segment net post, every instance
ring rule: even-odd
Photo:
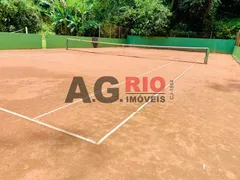
[[[68,38],[66,41],[66,50],[68,50]]]
[[[210,52],[209,48],[206,48],[206,54],[204,62],[206,64],[208,64],[208,59]]]

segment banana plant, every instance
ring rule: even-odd
[[[68,20],[68,26],[66,27],[70,28],[70,30],[71,34],[76,35],[78,35],[78,29],[81,22],[81,18],[79,17],[77,12],[75,12],[74,16],[70,16]]]
[[[56,32],[57,34],[61,34],[70,35],[68,34],[75,35],[84,34],[87,29],[89,28],[89,24],[94,24],[91,18],[92,18],[92,4],[89,3],[84,0],[81,1],[77,0],[42,0],[42,3],[49,5],[50,9],[48,14],[54,25],[56,30],[60,29],[60,32]]]

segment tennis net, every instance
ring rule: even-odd
[[[208,48],[198,47],[186,47],[164,46],[154,46],[146,45],[124,44],[114,43],[108,42],[94,41],[78,39],[67,39],[66,46],[66,50],[72,50],[79,51],[87,53],[102,54],[131,57],[138,58],[154,59],[172,61],[187,62],[191,63],[195,62],[199,59],[198,63],[203,63],[207,64],[208,60],[209,50]]]

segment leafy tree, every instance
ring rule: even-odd
[[[234,38],[239,28],[240,10],[240,0],[10,0],[0,0],[0,31],[14,31],[28,27],[30,33],[34,33],[38,32],[45,33],[52,33],[53,31],[57,34],[70,35],[76,35],[95,36],[100,24],[102,32],[107,36],[116,37],[121,37],[120,29],[133,35],[150,36],[165,36],[204,37],[210,37],[210,33],[213,37],[224,38]]]
[[[57,34],[70,35],[82,35],[87,34],[88,30],[92,28],[96,28],[98,24],[94,20],[94,18],[92,10],[92,6],[88,1],[70,0],[41,0],[40,5],[45,9],[44,11],[46,15],[50,18],[52,22],[55,27],[55,31]]]
[[[153,36],[162,34],[166,29],[168,27],[169,19],[170,15],[171,17],[171,13],[169,9],[165,6],[164,6],[162,1],[160,0],[135,0],[135,5],[133,6],[125,6],[121,8],[120,7],[121,16],[120,23],[130,28],[131,29],[130,33],[134,35],[149,36]]]
[[[236,34],[240,29],[240,19],[225,19],[227,20],[219,21],[215,24],[216,38],[229,39],[234,39],[236,38]]]
[[[135,4],[135,0],[97,0],[92,0],[90,1],[94,6],[94,12],[98,21],[104,24],[104,23],[111,24],[117,24],[120,14],[118,13],[120,13],[119,9],[124,6],[134,6]]]
[[[8,32],[15,31],[28,27],[28,29],[30,33],[34,33],[38,32],[41,28],[42,22],[41,16],[37,7],[29,0],[14,0],[10,1],[6,0],[0,0],[0,31],[4,31]]]
[[[174,23],[182,22],[188,25],[188,29],[194,31],[210,31],[213,29],[213,25],[215,21],[216,13],[218,6],[219,8],[220,0],[174,0],[176,1],[172,1],[173,7],[174,12],[175,10],[175,18]]]
[[[240,0],[221,0],[222,3],[221,3],[217,12],[220,19],[221,18],[239,18],[240,16]]]

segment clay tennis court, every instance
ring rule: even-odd
[[[12,179],[17,176],[21,179],[182,179],[191,178],[200,179],[237,179],[240,175],[238,169],[240,162],[240,120],[239,116],[240,98],[240,73],[239,66],[230,55],[216,54],[210,54],[208,64],[204,64],[204,53],[161,50],[151,50],[147,52],[136,48],[124,49],[124,54],[130,54],[130,56],[117,56],[113,53],[116,49],[106,48],[104,54],[100,47],[92,53],[86,52],[82,49],[68,50],[59,49],[45,50],[16,50],[0,52],[0,124],[0,160],[0,179]],[[150,77],[160,76],[164,78],[167,86],[164,90],[166,97],[166,103],[135,103],[117,102],[113,104],[103,104],[99,102],[87,104],[77,100],[71,104],[66,104],[65,99],[74,76],[83,76],[91,97],[94,97],[93,87],[96,80],[102,76],[115,76],[119,81],[120,96],[125,98],[125,76]],[[174,79],[174,100],[170,100],[169,81]],[[144,58],[133,57],[130,53],[136,54]],[[108,84],[103,89],[112,88]]]

